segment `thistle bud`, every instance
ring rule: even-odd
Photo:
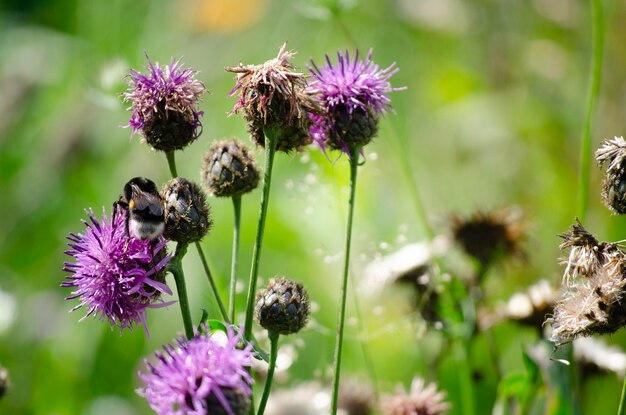
[[[622,214],[626,213],[626,162],[626,140],[622,137],[616,137],[612,140],[606,140],[601,147],[595,152],[596,160],[600,166],[608,162],[608,166],[603,180],[602,197],[604,203],[611,212],[618,214]]]
[[[306,325],[309,313],[309,300],[306,291],[300,283],[282,277],[270,280],[268,286],[257,295],[255,313],[255,317],[258,323],[264,328],[270,332],[285,335],[297,332]]]
[[[250,396],[246,394],[242,391],[234,388],[222,387],[221,391],[230,408],[230,412],[224,407],[217,395],[213,391],[207,398],[207,414],[216,415],[246,415],[249,413],[251,402]]]
[[[248,149],[243,143],[231,139],[218,142],[212,145],[204,156],[204,161],[201,176],[202,181],[209,192],[215,196],[220,197],[233,197],[240,196],[253,190],[257,187],[259,180],[259,173],[253,158],[249,153]]]
[[[183,178],[176,178],[171,180],[164,186],[162,194],[165,205],[165,225],[164,234],[165,238],[178,242],[187,243],[195,242],[200,240],[206,235],[212,224],[212,222],[209,217],[209,207],[206,202],[206,198],[204,193],[198,185]]]

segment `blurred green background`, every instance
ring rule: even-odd
[[[364,286],[363,270],[374,259],[426,238],[416,213],[412,188],[418,190],[435,230],[444,232],[451,213],[518,205],[525,211],[532,232],[526,242],[527,262],[504,266],[486,277],[486,301],[493,305],[541,278],[560,283],[558,237],[572,223],[576,208],[579,144],[583,129],[591,54],[591,19],[589,2],[577,0],[537,0],[518,2],[499,0],[301,0],[289,2],[277,0],[109,0],[4,0],[0,5],[0,363],[10,371],[11,389],[0,402],[0,414],[149,414],[147,403],[134,393],[144,359],[183,330],[178,306],[149,311],[150,339],[140,329],[122,334],[93,318],[77,323],[83,312],[67,313],[77,302],[63,300],[70,290],[60,288],[67,233],[81,231],[85,208],[109,207],[130,177],[145,176],[163,184],[169,177],[164,155],[151,150],[123,128],[130,116],[120,98],[128,68],[143,68],[146,54],[163,64],[181,56],[185,64],[200,70],[199,77],[211,92],[202,103],[204,131],[200,140],[177,155],[180,175],[198,181],[202,154],[212,141],[233,135],[248,142],[244,120],[226,116],[235,100],[226,96],[235,83],[224,66],[262,62],[275,56],[284,40],[298,53],[294,63],[303,68],[311,57],[318,62],[339,50],[374,49],[374,60],[384,68],[395,61],[401,71],[391,79],[408,90],[391,94],[396,113],[383,118],[378,138],[364,150],[367,160],[359,174],[353,248],[353,282],[377,295],[358,295],[362,333],[357,325],[354,297],[350,296],[344,374],[368,377],[358,337],[365,338],[384,394],[420,375],[439,382],[453,404],[452,414],[464,413],[455,360],[444,355],[435,371],[429,370],[438,347],[437,338],[424,335],[411,308],[412,292],[396,288]],[[310,379],[329,381],[338,303],[348,192],[348,164],[345,158],[328,160],[313,146],[300,154],[277,156],[260,277],[283,275],[303,281],[315,303],[312,324],[296,338],[282,339],[280,344],[292,346],[297,356],[276,388]],[[604,139],[623,134],[626,109],[625,3],[606,1],[605,66],[592,136],[594,149]],[[232,204],[227,200],[210,199],[215,226],[203,244],[226,299],[232,232]],[[611,373],[579,380],[575,392],[582,414],[615,413],[622,380]],[[505,373],[523,372],[522,347],[538,340],[534,331],[506,323],[494,330]],[[482,376],[475,376],[475,414],[492,413],[498,385],[488,360],[485,342],[477,339],[469,357]],[[599,199],[600,171],[593,167],[587,227],[606,241],[625,238],[625,221],[610,215]],[[198,320],[202,306],[217,313],[195,250],[191,249],[185,260],[192,311]],[[244,198],[240,277],[247,280],[260,191]],[[626,336],[618,332],[610,341],[626,346]]]

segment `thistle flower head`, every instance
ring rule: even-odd
[[[347,151],[355,147],[360,147],[368,143],[376,135],[379,116],[392,108],[388,93],[406,88],[392,88],[389,80],[398,70],[394,63],[383,70],[371,60],[372,52],[371,48],[365,60],[359,60],[358,49],[352,61],[347,50],[344,54],[337,52],[338,60],[334,67],[330,59],[326,54],[326,66],[319,67],[312,61],[309,69],[313,79],[310,84],[308,91],[316,96],[322,110],[321,115],[311,114],[313,124],[310,129],[311,135],[320,146]]]
[[[230,139],[217,142],[212,145],[204,156],[204,161],[201,173],[202,182],[211,194],[218,197],[236,197],[254,190],[257,186],[259,181],[259,172],[256,166],[254,159],[245,145],[237,140]]]
[[[208,232],[212,224],[209,214],[209,207],[206,201],[206,197],[200,186],[186,179],[180,177],[172,179],[164,185],[162,195],[165,205],[165,219],[164,236],[171,240],[184,243],[196,242],[202,239]]]
[[[241,334],[236,335],[230,327],[226,334],[226,343],[220,343],[213,334],[197,334],[191,341],[180,337],[174,345],[165,345],[162,352],[156,352],[157,363],[153,364],[146,361],[149,373],[140,373],[139,377],[145,382],[145,386],[137,390],[138,394],[146,398],[151,408],[159,415],[179,415],[190,414],[207,415],[211,414],[240,415],[246,414],[249,408],[250,401],[252,378],[246,367],[250,367],[253,356],[252,346],[249,344],[242,348],[238,347],[241,340]]]
[[[199,118],[203,113],[198,110],[197,106],[201,96],[206,90],[203,83],[195,79],[196,71],[190,68],[183,68],[180,60],[172,60],[170,64],[162,68],[158,63],[154,63],[148,59],[147,74],[143,74],[135,70],[131,70],[128,79],[129,89],[123,94],[124,102],[131,102],[132,115],[128,125],[132,128],[132,135],[139,132],[154,149],[165,151],[181,149],[199,137],[202,125]]]
[[[445,392],[438,391],[436,383],[432,383],[426,386],[423,378],[415,377],[412,382],[411,388],[408,394],[400,387],[395,395],[385,397],[382,403],[383,415],[445,415],[450,407],[449,403],[445,402]]]
[[[276,58],[267,61],[260,65],[241,65],[234,67],[225,67],[226,71],[236,73],[236,84],[228,96],[232,96],[238,93],[239,97],[231,113],[243,112],[248,122],[248,129],[253,139],[258,145],[265,146],[265,134],[275,134],[277,142],[276,150],[287,152],[300,149],[311,142],[308,132],[310,121],[306,113],[318,111],[316,104],[306,90],[307,83],[305,75],[297,70],[291,61],[296,52],[286,50],[286,44],[283,44]]]
[[[605,141],[595,154],[597,162],[601,167],[606,163],[608,164],[603,181],[602,196],[603,201],[609,210],[617,214],[622,214],[626,213],[626,142],[623,137],[615,137],[614,139]]]
[[[556,304],[553,315],[546,320],[552,327],[551,339],[557,346],[570,342],[578,336],[589,336],[595,334],[613,333],[626,324],[626,279],[624,279],[626,268],[626,254],[617,245],[598,241],[577,222],[568,233],[564,234],[565,242],[560,245],[562,249],[570,249],[563,280],[565,292]]]
[[[65,253],[73,258],[75,262],[65,262],[64,271],[69,272],[67,279],[61,286],[75,288],[67,299],[77,299],[81,301],[71,312],[85,306],[87,313],[81,320],[91,315],[108,320],[111,326],[119,326],[120,330],[127,328],[132,329],[137,323],[141,323],[147,331],[146,320],[146,309],[150,307],[159,307],[169,303],[157,303],[162,293],[172,294],[171,290],[165,285],[162,271],[170,258],[165,252],[166,241],[161,236],[156,243],[129,237],[126,226],[126,211],[119,211],[115,217],[108,218],[104,212],[100,221],[95,216],[93,211],[88,211],[89,221],[83,221],[86,227],[84,233],[78,234],[73,233],[68,236],[70,249]]]
[[[370,415],[374,413],[374,409],[376,406],[376,402],[374,398],[375,394],[370,386],[356,379],[349,379],[346,381],[342,381],[339,386],[338,407],[347,415]]]
[[[282,277],[271,279],[266,288],[258,293],[256,300],[255,314],[256,318],[260,325],[271,333],[284,334],[286,335],[298,332],[306,325],[310,309],[308,295],[302,284]]]
[[[452,234],[455,242],[464,250],[466,254],[473,258],[484,268],[496,261],[505,257],[515,257],[523,256],[521,243],[525,235],[526,227],[523,221],[519,210],[511,208],[488,212],[477,211],[468,218],[457,216],[452,216]]]

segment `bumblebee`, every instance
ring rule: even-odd
[[[135,177],[126,183],[120,198],[114,205],[114,212],[117,212],[117,207],[122,208],[128,211],[126,227],[129,234],[139,239],[143,240],[147,239],[154,240],[160,236],[164,229],[164,203],[155,183],[148,179],[141,177]]]

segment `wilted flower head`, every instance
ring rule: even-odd
[[[598,241],[577,222],[570,231],[561,236],[566,240],[560,245],[561,249],[570,249],[563,280],[566,291],[555,307],[554,315],[546,320],[553,328],[551,339],[557,346],[570,342],[578,336],[589,336],[595,334],[613,333],[626,324],[626,292],[625,265],[626,254],[617,245]]]
[[[92,211],[88,211],[89,221],[83,221],[86,226],[84,233],[80,234],[71,233],[68,237],[70,249],[65,253],[73,258],[75,262],[65,262],[64,271],[69,272],[68,280],[62,283],[61,287],[76,287],[68,299],[78,298],[81,302],[72,311],[82,307],[88,309],[84,318],[91,315],[97,316],[102,320],[107,319],[112,326],[119,326],[121,330],[125,328],[131,328],[138,323],[143,324],[147,332],[146,319],[146,308],[163,306],[170,303],[156,303],[162,293],[172,294],[171,290],[164,284],[164,268],[170,258],[165,253],[166,241],[161,237],[155,242],[137,239],[129,236],[126,226],[126,211],[122,210],[113,218],[108,218],[104,212],[99,222]]]
[[[157,364],[146,362],[150,372],[138,374],[146,385],[137,391],[139,395],[144,396],[153,410],[160,415],[183,415],[187,414],[210,415],[241,415],[249,413],[252,377],[246,368],[250,367],[253,356],[251,343],[240,349],[241,335],[236,335],[229,327],[225,343],[221,343],[215,334],[197,334],[191,341],[181,338],[177,340],[175,345],[165,345],[162,352],[156,352]]]
[[[401,386],[395,395],[384,397],[382,404],[383,415],[440,415],[445,414],[450,407],[449,403],[445,402],[445,392],[438,391],[436,383],[432,383],[426,386],[423,378],[415,377],[412,382],[411,389],[407,395]]]
[[[626,213],[626,142],[623,137],[616,137],[611,140],[607,140],[603,143],[602,147],[597,150],[595,154],[597,162],[601,166],[606,163],[608,164],[603,182],[602,197],[605,204],[611,211],[617,214],[622,214]]]
[[[338,408],[343,411],[347,415],[369,415],[374,413],[374,409],[376,406],[375,394],[370,385],[356,379],[348,379],[340,383],[339,387],[338,404]]]
[[[169,181],[165,184],[162,192],[162,196],[165,206],[165,219],[164,236],[170,240],[185,243],[197,242],[203,238],[208,232],[212,224],[209,214],[209,207],[206,201],[206,196],[200,187],[195,183],[183,178],[177,177]]]
[[[305,90],[307,84],[305,75],[299,72],[291,62],[295,52],[286,50],[286,44],[283,44],[276,58],[267,61],[260,65],[241,65],[234,67],[225,67],[226,71],[236,73],[236,84],[229,96],[239,93],[239,97],[231,113],[237,113],[242,110],[248,122],[248,129],[253,139],[258,145],[265,146],[265,134],[273,134],[276,138],[276,150],[287,152],[294,150],[298,150],[311,142],[308,132],[310,121],[306,113],[317,112],[316,104]]]
[[[308,89],[319,100],[322,111],[320,115],[311,114],[312,124],[310,131],[311,135],[322,148],[326,146],[349,153],[351,149],[358,148],[370,142],[377,132],[378,119],[381,114],[391,109],[388,93],[406,88],[392,88],[389,79],[398,71],[394,63],[385,69],[381,69],[371,60],[372,50],[370,50],[365,60],[359,60],[357,49],[354,60],[350,60],[349,53],[337,53],[338,61],[335,67],[326,54],[327,65],[319,67],[312,61],[310,71],[313,78]]]
[[[452,233],[454,241],[464,250],[466,254],[475,259],[483,269],[500,259],[506,257],[522,256],[521,243],[525,235],[526,227],[520,211],[514,208],[508,208],[489,212],[477,211],[466,219],[456,215],[452,217]]]
[[[149,145],[158,150],[167,151],[181,149],[199,137],[202,126],[200,120],[202,112],[198,110],[197,105],[201,96],[206,90],[203,83],[195,79],[196,71],[190,68],[183,68],[179,60],[174,60],[163,68],[158,63],[154,63],[148,59],[147,75],[131,69],[128,79],[129,89],[123,95],[124,101],[131,103],[132,114],[129,124],[133,131],[133,136],[137,131],[146,139]]]
[[[247,147],[242,143],[234,139],[230,139],[217,142],[212,145],[204,156],[204,161],[201,173],[201,179],[208,191],[213,195],[219,197],[236,197],[251,191],[257,187],[259,180],[259,173],[254,160]]]
[[[585,379],[590,373],[605,372],[614,372],[621,380],[626,374],[626,352],[620,348],[614,345],[609,345],[600,338],[578,338],[573,343],[573,358],[582,368]]]

